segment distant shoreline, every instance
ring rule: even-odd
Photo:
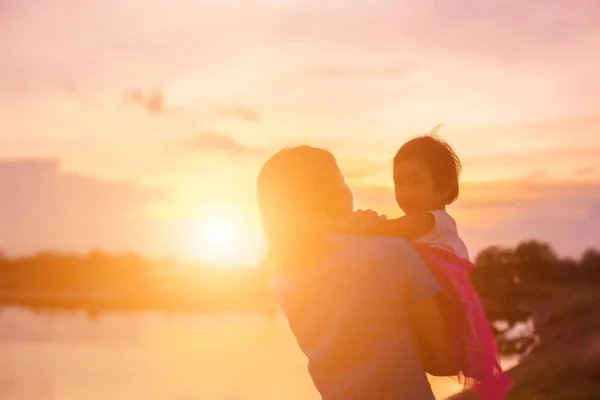
[[[51,310],[82,311],[95,314],[117,311],[118,312],[134,312],[159,311],[173,313],[189,313],[200,312],[205,313],[224,312],[267,311],[273,307],[271,302],[260,300],[242,300],[208,299],[200,297],[179,297],[171,295],[153,295],[123,296],[114,294],[66,293],[20,293],[0,291],[0,308],[17,307],[39,310]]]

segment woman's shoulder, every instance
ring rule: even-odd
[[[326,236],[326,240],[336,248],[348,251],[353,249],[363,251],[368,250],[370,251],[397,248],[413,248],[412,244],[407,240],[401,237],[385,236],[362,235],[354,234],[330,234]]]
[[[403,263],[421,262],[419,254],[415,248],[408,240],[399,237],[383,236],[371,236],[340,234],[331,234],[326,239],[331,242],[334,249],[331,261],[338,263],[342,261],[349,264],[367,264],[372,267],[381,266],[392,265],[397,268],[398,263]]]

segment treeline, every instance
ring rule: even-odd
[[[9,258],[0,254],[0,293],[33,292],[46,292],[55,293],[72,292],[94,293],[105,292],[126,294],[155,292],[167,290],[178,291],[180,295],[190,292],[213,291],[217,288],[232,290],[243,286],[245,292],[263,298],[268,290],[268,274],[252,268],[227,269],[198,265],[185,265],[174,258],[162,259],[147,259],[136,253],[112,254],[99,250],[84,254],[58,252],[41,252],[27,257]],[[600,251],[595,249],[586,250],[579,259],[560,258],[548,243],[532,240],[522,242],[513,248],[494,246],[488,247],[478,254],[475,260],[476,267],[471,276],[472,281],[480,295],[485,297],[497,295],[516,285],[547,284],[600,283]]]
[[[476,267],[471,274],[471,281],[481,296],[493,296],[513,287],[521,285],[556,284],[600,284],[600,251],[596,249],[588,249],[577,259],[559,257],[550,244],[534,240],[520,242],[515,248],[495,246],[488,247],[479,253],[475,260]]]
[[[55,252],[45,251],[27,257],[11,258],[0,256],[0,290],[28,290],[35,291],[90,290],[101,288],[111,288],[115,290],[121,287],[143,286],[148,278],[160,263],[157,261],[146,259],[135,253],[112,254],[102,251],[93,251],[84,255],[72,253]]]
[[[93,251],[87,254],[80,254],[57,252],[42,252],[26,257],[14,258],[0,257],[0,303],[45,307],[100,309],[116,308],[123,309],[145,309],[152,308],[186,310],[198,310],[239,309],[263,304],[269,300],[268,277],[260,270],[252,268],[217,268],[200,264],[185,264],[174,258],[160,259],[147,259],[136,253],[111,254],[103,251]]]

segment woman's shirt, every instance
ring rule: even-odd
[[[388,237],[369,237],[349,235],[331,235],[332,252],[326,260],[301,272],[281,273],[274,278],[273,290],[300,346],[307,358],[309,372],[323,400],[349,400],[370,399],[393,400],[434,400],[424,369],[421,355],[410,325],[408,315],[410,307],[431,297],[438,292],[439,286],[414,248],[405,239]]]

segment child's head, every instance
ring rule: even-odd
[[[393,160],[393,175],[395,186],[395,195],[397,203],[405,213],[422,212],[439,209],[443,209],[458,198],[459,190],[458,182],[461,169],[461,163],[454,151],[444,140],[431,134],[414,138],[403,145],[398,151]]]

